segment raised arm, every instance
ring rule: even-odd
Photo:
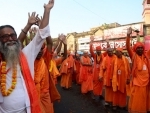
[[[44,11],[43,18],[39,27],[41,29],[37,30],[37,32],[35,36],[31,42],[22,50],[26,57],[28,62],[29,66],[32,76],[34,76],[34,62],[43,44],[45,40],[44,39],[48,37],[49,35],[50,37],[49,21],[49,15],[51,14],[49,14],[51,10],[54,5],[54,0],[52,0],[47,3],[49,4],[44,5]]]
[[[52,49],[53,43],[51,36],[48,36],[46,39],[47,44],[47,48],[50,53],[52,53]]]
[[[95,55],[93,48],[93,43],[94,37],[92,36],[89,38],[91,39],[90,44],[90,52],[92,57],[93,57],[94,59]]]
[[[59,35],[58,39],[54,48],[54,49],[58,55],[58,53],[60,53],[62,46],[62,42],[63,44],[62,39],[64,36],[62,33],[61,35]]]
[[[133,50],[131,48],[130,43],[130,39],[132,32],[132,28],[130,27],[127,32],[126,44],[126,48],[129,54],[130,58],[134,57],[133,56]]]
[[[26,37],[27,33],[33,24],[36,24],[38,21],[39,19],[37,14],[36,16],[36,12],[32,12],[31,16],[29,12],[28,15],[28,21],[25,27],[24,26],[24,30],[23,28],[18,38],[23,46],[23,43]]]
[[[50,20],[49,16],[50,18],[50,12],[54,5],[54,0],[49,0],[48,4],[44,4],[44,8],[45,8],[43,16],[43,18],[39,27],[39,29],[43,29],[44,28],[49,24],[49,18]]]
[[[62,42],[64,45],[64,54],[63,59],[64,61],[67,57],[67,42],[65,34],[63,38],[62,37]]]

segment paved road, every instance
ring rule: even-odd
[[[61,99],[60,103],[55,102],[54,105],[54,107],[55,113],[127,113],[127,111],[119,110],[120,112],[117,111],[113,112],[112,112],[110,108],[107,108],[107,111],[106,111],[104,106],[103,105],[104,102],[102,98],[101,101],[97,103],[92,99],[89,93],[85,95],[82,95],[80,91],[80,85],[75,85],[77,84],[73,83],[72,89],[68,90],[65,90],[60,87],[60,84],[57,84],[58,91],[60,92],[62,98]]]

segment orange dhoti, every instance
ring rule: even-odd
[[[82,81],[81,84],[81,93],[87,93],[88,91],[92,91],[93,89],[93,80],[92,73],[90,76],[89,74],[86,81]]]
[[[147,101],[148,97],[147,99],[148,92],[148,90],[147,86],[140,87],[135,85],[134,85],[131,90],[131,95],[129,103],[129,113],[147,113],[146,108],[147,110]]]
[[[73,57],[71,55],[65,60],[64,60],[60,68],[61,80],[61,84],[60,82],[61,86],[61,87],[68,88],[66,89],[71,88],[72,84],[72,75],[73,73],[76,69]]]
[[[122,92],[118,90],[119,91],[114,92],[113,95],[113,106],[118,106],[122,108],[126,107],[126,103],[127,105],[126,100],[126,95],[127,97],[126,93],[122,93]]]
[[[113,90],[112,86],[105,86],[105,101],[110,103],[111,102],[113,101]]]
[[[96,96],[101,95],[102,95],[103,87],[103,82],[98,80],[99,81],[94,81],[93,84],[93,91],[94,95],[98,95]]]
[[[148,86],[148,96],[147,103],[148,101],[147,106],[147,111],[150,111],[150,83]]]
[[[92,69],[92,65],[90,66],[85,65],[81,65],[79,79],[80,84],[81,82],[81,93],[87,93],[88,91],[92,91],[93,89],[93,78]],[[82,56],[81,58],[81,62],[83,62],[85,64],[91,64],[90,58],[88,57],[86,57]]]
[[[80,70],[80,64],[81,66],[80,61],[76,60],[75,59],[76,72],[75,76],[76,78],[76,83],[79,84],[80,84],[79,80]]]
[[[49,101],[46,100],[51,100],[50,97],[49,92],[46,93],[44,93],[40,95],[41,97],[40,98],[42,106],[45,112],[43,113],[54,113],[53,105],[54,104]]]
[[[65,74],[63,74],[65,73],[61,74],[61,87],[68,88],[66,89],[71,88],[72,84],[72,73],[67,72],[69,73]]]

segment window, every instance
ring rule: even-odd
[[[146,35],[150,35],[150,26],[149,26],[147,27],[146,28]]]

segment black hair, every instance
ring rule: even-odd
[[[1,27],[0,25],[0,30],[1,30],[7,27],[7,28],[11,28],[15,33],[17,35],[16,31],[15,31],[14,27],[13,27],[10,25],[2,25]]]

